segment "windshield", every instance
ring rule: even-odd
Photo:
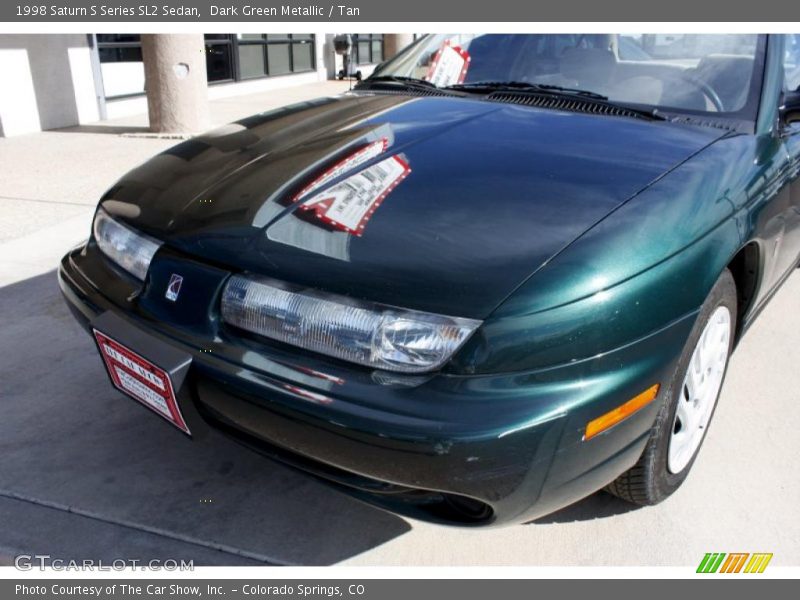
[[[508,83],[552,86],[589,91],[607,97],[610,101],[671,111],[752,119],[755,114],[764,53],[763,35],[668,34],[545,34],[523,35],[501,34],[437,34],[426,36],[396,57],[380,66],[372,77],[396,77],[421,79],[441,87],[462,86],[484,82],[495,84]]]

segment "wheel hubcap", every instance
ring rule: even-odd
[[[668,452],[668,470],[674,474],[681,472],[689,463],[700,445],[709,422],[722,382],[727,362],[731,330],[731,315],[727,307],[720,306],[713,312],[702,333],[693,352],[682,387],[673,423]]]

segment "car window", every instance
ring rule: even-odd
[[[427,80],[441,87],[456,84],[486,82],[520,82],[581,89],[601,94],[617,102],[650,106],[672,112],[714,113],[718,116],[754,117],[758,85],[763,67],[763,37],[752,34],[643,34],[628,33],[624,35],[608,34],[541,34],[525,35],[503,34],[430,35],[407,51],[383,64],[374,75],[412,77]],[[797,45],[793,39],[792,56],[796,57]]]
[[[618,48],[618,52],[620,60],[647,60],[652,58],[646,51],[642,49],[640,44],[634,39],[628,36],[621,36],[619,39]]]
[[[786,34],[784,65],[785,81],[785,86],[787,90],[800,91],[800,34]]]

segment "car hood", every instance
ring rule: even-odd
[[[109,212],[177,249],[236,270],[246,270],[322,290],[404,307],[483,319],[526,278],[577,237],[634,194],[721,136],[719,131],[662,122],[564,112],[460,98],[355,93],[307,102],[250,117],[181,143],[129,172],[100,201]],[[397,155],[411,172],[378,204],[359,236],[335,228],[295,202],[299,192],[332,166],[378,139],[387,147],[372,163]],[[349,175],[327,181],[327,188]]]

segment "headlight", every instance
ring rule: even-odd
[[[321,294],[312,290],[301,289],[268,279],[232,276],[224,288],[221,307],[223,320],[236,327],[296,346],[371,367],[403,372],[421,372],[433,370],[443,365],[480,325],[481,321],[400,309]]]
[[[95,240],[102,252],[121,267],[139,279],[144,281],[150,263],[155,253],[161,245],[159,241],[137,232],[112,218],[105,210],[99,208],[94,219],[93,230]]]

